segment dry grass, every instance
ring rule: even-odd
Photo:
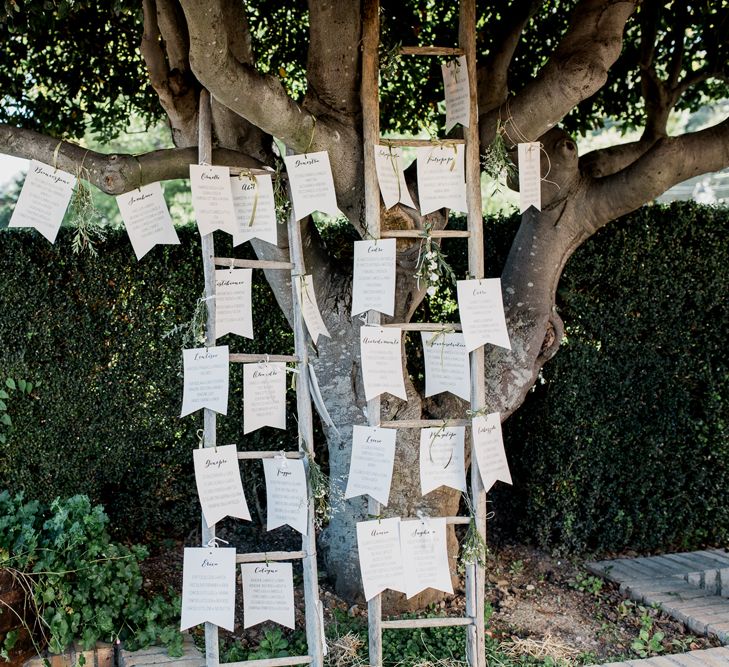
[[[500,646],[503,653],[511,657],[528,656],[538,659],[542,659],[550,658],[565,665],[571,665],[580,654],[579,650],[570,646],[559,639],[548,634],[542,639],[512,637],[510,642],[506,642]]]

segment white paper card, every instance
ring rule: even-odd
[[[444,83],[446,112],[446,121],[445,128],[447,132],[458,123],[465,127],[469,126],[470,99],[468,74],[466,56],[460,56],[441,65]]]
[[[384,145],[374,145],[375,165],[380,189],[386,209],[390,208],[400,202],[411,208],[416,208],[408,189],[404,174],[402,153],[401,148]]]
[[[9,227],[28,227],[37,229],[49,242],[54,243],[77,181],[76,176],[31,159],[29,169],[9,223]]]
[[[448,561],[446,534],[446,518],[429,518],[425,520],[402,521],[400,527],[402,562],[408,565],[404,568],[406,596],[410,598],[429,587],[448,593],[453,593]]]
[[[534,206],[537,210],[541,210],[541,180],[540,157],[541,150],[539,142],[518,143],[519,198],[520,202],[520,213],[526,211],[530,206]]]
[[[294,593],[292,564],[284,562],[273,562],[269,563],[241,563],[243,602],[244,630],[265,621],[270,620],[290,628],[294,630],[295,622]]]
[[[345,493],[345,499],[367,494],[384,506],[388,504],[394,461],[397,429],[389,429],[354,425],[353,430],[353,442],[347,486]]]
[[[243,489],[236,445],[222,446],[193,449],[194,467],[197,490],[204,517],[209,527],[226,516],[238,518],[250,521],[251,519]]]
[[[485,416],[475,417],[472,421],[472,430],[478,466],[485,491],[488,491],[497,480],[512,484],[512,480],[504,447],[499,413],[492,413]]]
[[[467,211],[464,163],[464,148],[462,144],[452,145],[430,146],[416,148],[418,191],[421,213],[425,215],[444,207],[463,212]]]
[[[394,312],[395,284],[396,276],[396,238],[381,240],[366,240],[354,242],[354,270],[352,294],[352,315],[356,315],[371,309],[392,316]]]
[[[190,180],[192,200],[195,216],[200,234],[205,235],[219,229],[231,234],[236,232],[236,220],[232,193],[230,185],[230,173],[228,167],[190,164]]]
[[[404,576],[401,554],[400,537],[400,519],[396,517],[386,519],[367,521],[357,523],[357,538],[359,559],[365,599],[369,600],[386,589],[405,592],[403,580]]]
[[[229,349],[227,345],[207,348],[196,348],[183,350],[184,383],[181,416],[183,417],[201,408],[208,408],[220,414],[227,414],[229,383]]]
[[[251,339],[254,338],[252,316],[252,269],[238,269],[226,270],[215,270],[216,291],[215,326],[216,339],[231,332]]]
[[[164,197],[161,184],[157,182],[142,187],[136,190],[117,196],[117,202],[120,213],[138,261],[157,244],[179,244],[180,242],[172,222]]]
[[[465,460],[464,455],[465,427],[446,427],[444,428],[426,428],[421,430],[420,443],[420,465],[421,493],[424,495],[441,486],[446,486],[466,492]]]
[[[277,245],[277,225],[272,180],[270,175],[255,175],[250,178],[244,175],[230,179],[236,222],[233,241],[234,247],[253,238]]]
[[[313,276],[309,275],[300,276],[298,283],[299,300],[304,321],[313,343],[316,345],[320,335],[331,337],[322,318],[318,305],[314,288]]]
[[[328,153],[324,151],[314,153],[286,156],[284,158],[290,183],[295,220],[300,220],[315,211],[319,211],[335,217],[338,213],[338,208]]]
[[[265,426],[269,426],[286,430],[286,366],[284,362],[270,362],[268,363],[249,363],[243,365],[244,375],[243,387],[244,391],[244,435]]]
[[[205,548],[185,548],[183,563],[183,584],[181,614],[181,631],[202,623],[209,622],[233,632],[234,628],[236,577],[236,569],[235,564],[236,548]]]
[[[263,460],[266,487],[267,503],[267,532],[283,525],[288,525],[303,534],[307,535],[308,507],[306,474],[302,459],[284,459],[278,458]]]
[[[459,333],[421,332],[421,336],[424,353],[425,377],[426,381],[425,396],[431,396],[448,391],[466,400],[470,400],[470,368],[469,357],[463,334]]]
[[[461,280],[457,281],[457,293],[461,323],[467,350],[470,352],[486,343],[495,345],[511,350],[504,312],[501,288],[501,282],[499,278],[484,279]]]
[[[383,328],[372,326],[362,326],[360,332],[362,373],[366,399],[368,401],[382,393],[387,392],[402,399],[407,401],[407,396],[404,383],[401,349],[402,331],[398,328]]]

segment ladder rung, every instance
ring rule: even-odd
[[[452,332],[462,331],[462,325],[459,323],[388,323],[379,325],[381,328],[398,328],[404,331],[443,331]]]
[[[380,233],[382,238],[424,238],[428,236],[432,238],[466,238],[471,236],[470,231],[462,230],[434,230],[427,234],[422,230],[412,229],[414,230],[384,230]]]
[[[230,174],[234,176],[241,174],[246,174],[250,173],[254,175],[268,175],[275,176],[275,171],[271,169],[257,168],[249,168],[243,167],[231,166],[230,168],[229,166]]]
[[[231,262],[234,267],[243,268],[270,269],[279,269],[292,270],[294,267],[293,263],[269,260],[241,259],[214,257],[215,265],[227,268],[231,267]]]
[[[254,552],[236,555],[236,563],[248,563],[274,561],[283,561],[301,559],[305,558],[307,554],[305,551],[275,551],[273,552],[262,552],[254,553]]]
[[[239,460],[253,460],[274,458],[281,455],[282,452],[278,451],[250,451],[240,452],[236,453]],[[289,459],[299,459],[303,458],[303,453],[299,451],[286,451],[282,453]]]
[[[429,146],[436,147],[440,145],[458,145],[465,144],[466,140],[458,138],[438,140],[407,138],[392,138],[380,137],[380,144],[383,145],[409,147],[420,147]]]
[[[398,629],[439,627],[462,626],[468,626],[474,623],[473,619],[468,617],[447,617],[443,618],[424,618],[416,619],[382,620],[381,625],[382,629]]]
[[[296,665],[310,664],[312,661],[312,656],[292,656],[288,657],[250,660],[244,661],[224,663],[226,667],[284,667]]]
[[[402,55],[429,56],[460,56],[465,54],[465,50],[461,48],[430,46],[411,46],[407,47],[401,47],[398,52]]]
[[[251,354],[235,353],[229,355],[229,362],[234,363],[247,363],[264,362],[268,361],[273,362],[288,362],[297,363],[301,360],[296,356],[290,355],[279,355]]]
[[[382,421],[378,426],[382,428],[417,428],[440,427],[467,426],[471,425],[471,420],[465,419],[433,419],[431,420],[392,420]]]

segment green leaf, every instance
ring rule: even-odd
[[[9,399],[9,395],[4,389],[0,389],[0,399]]]
[[[11,389],[14,390],[16,389],[16,385],[14,379],[10,377],[9,376],[6,380],[6,386]]]
[[[26,386],[27,384],[25,380],[21,379],[19,379],[17,384],[19,389],[22,393],[26,391]]]
[[[7,406],[5,402],[4,401],[0,399],[0,411],[5,411],[7,410]]]
[[[12,426],[12,421],[10,417],[7,413],[3,413],[0,417],[0,422],[8,426]]]

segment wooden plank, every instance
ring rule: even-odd
[[[253,460],[274,458],[281,455],[282,452],[270,451],[249,451],[243,452],[239,451],[236,456],[240,460]],[[283,453],[287,459],[300,459],[305,455],[299,451],[284,451]]]
[[[246,354],[240,353],[234,353],[229,355],[229,361],[232,363],[252,363],[269,361],[270,362],[276,362],[299,363],[300,357],[296,355],[271,355],[255,353],[256,354],[250,353]]]
[[[424,322],[414,323],[388,323],[379,325],[383,328],[398,328],[404,331],[430,331],[437,332],[439,331],[454,332],[462,331],[462,325],[459,323],[422,323]]]
[[[436,147],[440,145],[450,146],[453,145],[462,145],[467,142],[463,139],[457,138],[440,140],[405,138],[393,138],[379,137],[379,144],[400,147],[418,147],[429,146]]]
[[[427,427],[439,428],[445,426],[453,427],[458,426],[471,426],[471,419],[441,419],[419,420],[389,420],[380,422],[379,426],[383,428],[429,428]]]
[[[214,261],[217,266],[228,268],[234,267],[241,268],[272,269],[291,270],[294,266],[292,263],[272,260],[245,259],[215,257]]]
[[[236,555],[236,564],[246,563],[276,561],[284,561],[302,559],[307,555],[305,551],[275,551],[273,552],[253,552]]]
[[[400,48],[399,51],[400,55],[427,56],[459,56],[464,55],[464,49],[457,47],[419,46],[406,46]]]
[[[382,230],[382,238],[425,238],[426,234],[421,230]],[[428,235],[432,238],[467,238],[471,235],[470,231],[452,230],[434,230]]]
[[[289,657],[251,660],[225,663],[225,667],[286,667],[294,665],[312,664],[312,656],[292,656]]]
[[[382,629],[402,629],[465,626],[473,625],[473,619],[465,617],[445,617],[441,618],[428,618],[387,620],[382,622]]]

